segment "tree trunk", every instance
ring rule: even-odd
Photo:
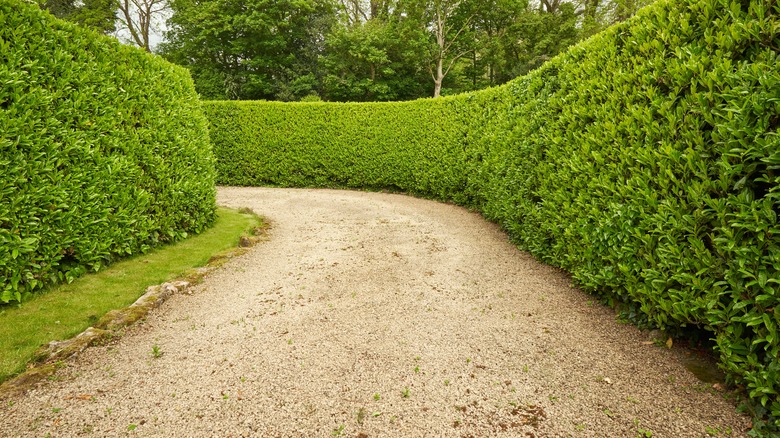
[[[436,71],[433,77],[435,87],[434,88],[434,98],[439,97],[444,76],[443,65],[446,52],[446,43],[445,39],[446,25],[446,16],[438,6],[434,14],[435,23],[435,28],[438,50],[436,58]]]
[[[440,97],[441,89],[444,76],[443,69],[443,57],[439,57],[437,61],[437,65],[436,74],[434,81],[435,88],[434,89],[434,97]]]
[[[472,76],[472,89],[476,91],[477,85],[476,87],[477,81],[477,57],[476,52],[475,50],[472,54],[472,69],[473,67]]]
[[[148,52],[151,52],[150,41],[150,33],[152,21],[163,15],[168,8],[167,0],[120,0],[118,3],[118,8],[122,14],[118,16],[120,23],[130,32],[131,41]]]

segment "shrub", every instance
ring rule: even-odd
[[[308,95],[301,98],[299,102],[321,102],[322,100],[318,94],[314,93]]]
[[[216,166],[220,184],[247,185],[340,187],[404,190],[421,195],[447,198],[461,190],[464,183],[462,172],[462,151],[458,150],[458,135],[462,130],[455,121],[446,101],[420,100],[414,102],[392,103],[335,103],[225,102],[206,102],[205,111],[215,129],[211,134],[217,160]]]
[[[21,302],[26,295],[51,283],[71,280],[85,271],[95,271],[118,256],[145,252],[149,247],[201,231],[215,219],[214,163],[208,141],[207,122],[187,71],[96,33],[59,20],[33,5],[14,0],[0,0],[0,185],[0,302]]]
[[[635,323],[679,333],[696,327],[711,332],[723,367],[736,384],[745,386],[751,400],[757,433],[780,428],[780,329],[780,224],[780,93],[780,3],[771,1],[683,0],[655,4],[628,21],[581,43],[527,75],[499,88],[449,98],[385,104],[302,104],[212,102],[207,104],[221,184],[341,187],[397,190],[461,203],[500,223],[520,246],[545,261],[570,271],[582,286],[618,308]]]

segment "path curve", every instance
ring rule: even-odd
[[[721,394],[696,379],[680,364],[683,352],[646,345],[647,337],[633,327],[616,322],[613,311],[591,303],[591,298],[574,287],[566,275],[517,250],[497,227],[463,208],[400,195],[326,190],[246,188],[219,188],[219,204],[232,207],[248,207],[273,221],[270,239],[210,275],[188,295],[176,295],[112,345],[90,348],[43,386],[2,406],[1,436],[150,436],[289,437],[556,436],[633,437],[650,430],[653,437],[700,437],[716,429],[743,437],[748,423]],[[162,357],[152,358],[152,346],[158,346]]]

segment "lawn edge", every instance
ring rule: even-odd
[[[110,310],[92,326],[71,338],[64,340],[54,340],[38,349],[24,371],[0,383],[0,401],[20,396],[37,387],[61,368],[65,366],[64,361],[74,358],[88,348],[97,345],[102,345],[120,337],[126,328],[144,319],[153,309],[157,308],[174,294],[191,294],[190,287],[199,283],[210,273],[222,267],[227,261],[244,254],[260,242],[268,240],[268,231],[272,225],[268,219],[260,216],[248,209],[239,209],[240,212],[251,213],[260,219],[258,225],[252,228],[250,234],[241,234],[237,246],[217,253],[210,258],[206,265],[190,269],[181,274],[174,280],[156,285],[148,286],[145,293],[129,306],[119,309]]]

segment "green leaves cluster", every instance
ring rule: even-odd
[[[116,30],[116,12],[118,8],[118,0],[34,0],[42,8],[48,11],[59,18],[76,23],[85,27],[91,28],[105,34],[108,34]]]
[[[180,239],[209,225],[215,217],[214,169],[205,116],[186,70],[89,30],[58,20],[36,6],[13,0],[0,0],[0,280],[0,303],[21,302],[28,294],[49,284],[71,280],[86,271],[96,271],[117,257],[142,252],[157,244]]]
[[[362,23],[356,23],[346,27],[336,27],[325,39],[325,53],[321,60],[324,76],[322,80],[321,91],[329,100],[342,101],[387,101],[413,99],[430,93],[426,85],[430,80],[427,70],[419,62],[426,49],[426,42],[420,35],[419,31],[398,19],[388,20],[374,18]]]
[[[347,103],[339,104],[319,102],[303,103],[257,102],[205,102],[204,108],[213,128],[210,133],[216,156],[220,184],[243,185],[342,187],[402,190],[425,196],[450,198],[460,191],[465,183],[463,175],[463,152],[458,142],[462,132],[457,115],[453,112],[449,101],[427,99],[410,102],[386,103]]]
[[[169,3],[174,13],[168,22],[167,42],[161,45],[161,51],[171,61],[189,68],[196,84],[197,91],[206,99],[256,99],[274,97],[280,100],[297,100],[311,94],[319,80],[317,69],[318,55],[321,51],[321,37],[334,18],[331,3],[319,0],[250,0],[246,1],[226,0],[173,0]]]
[[[583,287],[615,306],[639,324],[679,332],[694,327],[711,331],[725,371],[748,392],[756,419],[756,433],[780,428],[780,223],[780,94],[780,3],[768,0],[663,2],[640,12],[639,16],[599,34],[506,86],[449,98],[385,104],[304,104],[207,102],[221,184],[338,187],[398,190],[455,202],[477,209],[503,226],[517,243],[543,260],[570,271]]]
[[[522,244],[541,258],[569,270],[584,285],[642,323],[672,331],[694,326],[712,332],[725,370],[750,393],[757,414],[778,426],[780,418],[780,361],[778,289],[780,245],[778,169],[780,110],[780,82],[778,33],[780,6],[770,1],[737,2],[718,1],[658,5],[628,22],[580,45],[506,89],[518,97],[510,102],[510,111],[534,116],[517,118],[508,124],[515,133],[507,145],[519,154],[506,164],[497,164],[499,171],[526,179],[518,184],[510,179],[495,180],[491,188],[509,194],[501,199],[483,195],[488,201],[480,208],[490,217],[502,222]]]
[[[171,0],[166,43],[159,45],[160,53],[168,59],[191,70],[198,93],[207,99],[298,101],[314,94],[327,101],[397,101],[442,94],[449,95],[502,84],[537,67],[574,43],[617,21],[623,21],[649,0],[559,0],[542,2],[523,0],[368,0],[343,1],[329,0],[246,0]]]

